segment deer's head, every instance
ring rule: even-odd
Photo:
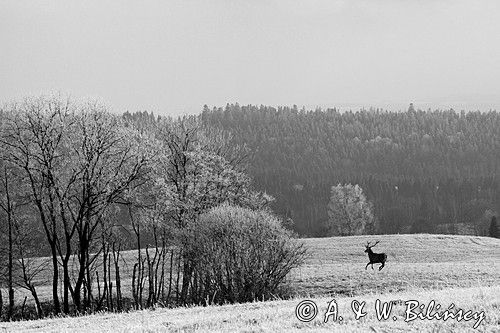
[[[367,242],[365,251],[363,252],[367,253],[371,252],[371,248],[378,244],[379,242],[380,241],[376,241],[375,244],[371,245],[370,242]]]

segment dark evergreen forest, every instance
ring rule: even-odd
[[[414,109],[411,104],[407,112],[389,112],[376,109],[342,112],[333,109],[309,111],[295,107],[242,106],[228,103],[225,108],[204,108],[200,116],[206,126],[231,132],[234,145],[244,145],[250,154],[248,170],[258,190],[264,190],[276,198],[273,209],[279,214],[293,223],[293,229],[303,236],[324,236],[325,232],[323,225],[327,218],[327,207],[331,186],[340,183],[359,184],[374,205],[378,233],[403,233],[414,232],[487,234],[490,219],[500,211],[500,115],[496,112],[459,112],[452,110],[423,111]],[[146,122],[155,121],[155,116],[144,112],[132,115]]]

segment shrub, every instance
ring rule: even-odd
[[[189,253],[194,270],[191,290],[192,302],[205,304],[216,303],[216,304],[252,301],[256,299],[268,299],[274,296],[282,296],[279,291],[288,273],[303,262],[306,252],[303,244],[297,240],[292,239],[293,234],[282,226],[281,221],[270,213],[262,210],[256,211],[245,208],[227,205],[223,205],[213,209],[201,216],[199,220],[189,227],[189,237],[185,239],[187,243],[184,247]]]

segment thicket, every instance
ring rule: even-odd
[[[292,233],[283,227],[280,220],[267,211],[261,210],[257,211],[225,204],[217,207],[202,215],[190,228],[185,239],[186,245],[182,248],[189,249],[190,257],[194,264],[194,280],[192,294],[195,302],[203,301],[209,304],[214,303],[218,304],[270,299],[280,295],[280,288],[289,272],[304,261],[306,254],[304,246],[296,240],[292,242]]]

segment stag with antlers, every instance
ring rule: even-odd
[[[374,253],[371,248],[378,244],[379,242],[380,241],[376,241],[376,243],[372,245],[371,246],[369,241],[366,245],[366,250],[363,252],[368,253],[369,261],[370,261],[365,267],[365,271],[369,265],[371,264],[372,270],[373,268],[373,264],[376,263],[381,263],[381,265],[379,268],[380,271],[385,265],[386,260],[388,256],[384,253]]]

